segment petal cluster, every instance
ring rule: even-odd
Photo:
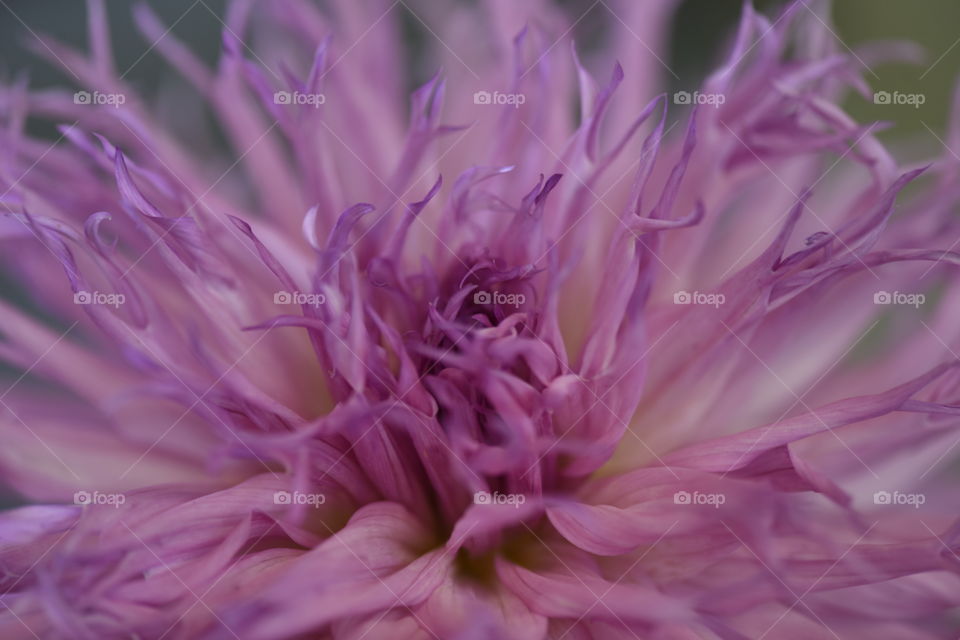
[[[22,373],[0,397],[2,480],[34,504],[0,514],[0,636],[12,638],[552,638],[945,638],[956,632],[947,613],[960,604],[960,535],[943,466],[956,434],[958,366],[956,217],[956,157],[902,167],[876,137],[881,126],[858,124],[837,105],[850,93],[866,93],[858,56],[833,40],[825,15],[800,0],[771,20],[746,6],[727,56],[697,90],[657,95],[658,59],[645,43],[661,41],[671,16],[666,7],[611,2],[610,42],[588,56],[571,45],[569,18],[555,7],[501,4],[337,2],[329,12],[302,0],[230,3],[216,69],[196,57],[145,4],[134,9],[139,30],[185,82],[149,98],[134,91],[111,57],[104,2],[90,1],[90,54],[41,37],[35,47],[83,85],[82,91],[35,90],[20,82],[0,88],[4,156],[0,182],[2,260],[29,302],[1,301],[0,358]],[[443,28],[428,53],[445,68],[406,96],[401,12]],[[211,114],[221,145],[198,117],[169,123],[162,101]],[[27,134],[28,116],[62,122],[55,145]]]

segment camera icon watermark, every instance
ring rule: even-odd
[[[683,91],[678,91],[673,94],[673,100],[676,105],[707,105],[717,108],[725,103],[726,99],[725,95],[721,93],[702,93],[698,91],[691,92]]]
[[[926,502],[926,498],[925,494],[919,493],[903,493],[899,491],[887,492],[889,491],[878,491],[873,494],[873,502],[877,505],[892,505],[911,506],[917,509]]]
[[[116,308],[125,303],[125,295],[120,293],[105,293],[96,291],[92,292],[88,291],[78,291],[74,293],[73,300],[74,304],[81,305],[89,305],[112,306]]]
[[[478,291],[474,293],[473,300],[474,304],[484,306],[494,305],[519,307],[525,304],[526,298],[525,294],[513,293],[508,294],[500,292]]]
[[[274,293],[273,302],[280,305],[297,304],[297,305],[318,307],[326,302],[325,295],[320,293],[307,293],[296,291],[292,292],[284,291],[279,291]]]
[[[84,91],[74,92],[73,99],[74,104],[81,105],[110,106],[117,108],[126,103],[126,96],[121,93],[104,93],[97,91],[92,92]]]
[[[705,505],[712,506],[717,509],[726,502],[726,498],[725,494],[719,493],[702,493],[698,491],[690,492],[682,490],[675,492],[673,498],[674,504],[681,505]]]
[[[492,94],[487,91],[480,90],[473,94],[473,98],[474,104],[483,105],[488,105],[492,103]]]
[[[125,495],[121,493],[104,493],[97,491],[90,492],[83,490],[78,490],[73,495],[73,504],[81,506],[111,506],[118,508],[125,503],[126,499]]]
[[[274,492],[273,497],[274,504],[281,505],[307,505],[316,508],[325,503],[326,499],[325,494],[319,493],[306,493],[298,491],[291,492],[282,490]]]
[[[696,291],[692,292],[684,291],[678,291],[673,294],[673,302],[677,305],[702,305],[713,306],[717,308],[725,303],[725,295],[717,293],[703,293]]]
[[[298,91],[291,92],[287,91],[275,91],[273,98],[274,104],[281,105],[306,105],[318,108],[327,101],[324,93],[306,93]]]
[[[518,508],[525,503],[527,497],[523,494],[501,493],[496,491],[492,493],[484,491],[479,491],[474,494],[474,504],[479,505],[508,505]]]
[[[887,92],[889,91],[878,91],[873,94],[873,103],[879,105],[909,105],[918,108],[926,102],[926,96],[922,93],[903,93],[899,91]]]
[[[473,93],[473,103],[479,105],[510,105],[517,108],[526,102],[526,98],[525,94],[519,93],[504,93],[497,91],[492,92],[481,90]]]
[[[925,294],[915,293],[905,293],[897,291],[892,292],[884,291],[878,291],[874,293],[873,300],[874,304],[881,305],[892,305],[913,306],[915,309],[924,304],[926,299]]]

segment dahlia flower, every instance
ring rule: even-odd
[[[217,68],[202,61],[145,4],[133,8],[137,28],[185,82],[169,84],[149,100],[131,87],[112,55],[104,1],[89,1],[89,55],[39,34],[33,44],[77,86],[39,90],[20,80],[2,86],[1,262],[18,291],[3,300],[0,352],[9,374],[2,393],[1,480],[27,504],[0,513],[0,638],[476,639],[956,638],[960,534],[949,464],[957,452],[958,348],[957,157],[949,152],[918,165],[898,158],[876,138],[881,125],[856,123],[839,104],[878,92],[878,103],[903,103],[899,89],[867,85],[864,66],[916,57],[916,46],[896,43],[853,51],[834,37],[824,5],[799,1],[768,18],[746,5],[724,57],[702,84],[660,94],[672,3],[601,1],[605,32],[593,50],[574,42],[576,16],[544,0],[527,3],[245,1],[228,4]],[[58,123],[57,141],[34,137],[27,119]],[[425,66],[438,72],[407,97],[406,78]],[[412,25],[427,34],[427,43],[411,53],[403,34]],[[959,118],[951,124],[943,147],[960,143]]]

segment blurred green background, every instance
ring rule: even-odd
[[[927,145],[939,144],[927,127],[942,137],[953,87],[960,71],[960,0],[835,0],[831,9],[836,32],[845,45],[853,49],[867,42],[881,40],[909,40],[920,44],[927,50],[927,60],[918,66],[902,64],[880,65],[862,72],[874,91],[883,90],[925,94],[926,102],[918,109],[908,105],[881,106],[854,96],[846,106],[861,121],[882,120],[896,122],[885,137],[918,134],[928,137]],[[46,33],[77,47],[86,46],[86,4],[79,0],[1,0],[0,11],[0,77],[8,78],[27,69],[35,87],[62,84],[69,79],[29,52],[22,44],[29,32]],[[681,0],[674,21],[668,63],[687,86],[710,70],[716,62],[716,53],[724,49],[741,9],[741,0]],[[222,16],[226,0],[151,0],[147,1],[167,24],[174,24],[173,33],[186,42],[204,59],[213,62],[219,53],[221,24],[216,16]],[[148,45],[135,29],[130,12],[135,2],[124,0],[107,0],[118,67],[123,70],[135,64],[128,78],[149,95],[170,71],[155,53],[147,53]],[[602,38],[603,27],[609,16],[605,4],[590,0],[557,0],[575,19],[584,16],[577,28],[578,41]],[[771,17],[787,2],[783,0],[754,0],[757,9]],[[430,36],[414,18],[407,21],[411,44]],[[806,0],[810,7],[816,7],[820,0]],[[443,0],[458,3],[484,0]]]

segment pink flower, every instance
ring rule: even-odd
[[[1,357],[17,371],[2,395],[2,479],[33,504],[0,515],[0,635],[4,638],[432,638],[445,639],[954,638],[948,611],[960,605],[960,535],[947,467],[955,452],[957,404],[957,159],[948,153],[929,166],[900,166],[876,138],[877,125],[857,125],[837,104],[853,90],[868,94],[861,66],[910,47],[848,51],[833,39],[825,16],[800,1],[772,20],[746,7],[728,57],[701,87],[655,95],[671,3],[610,2],[604,44],[586,66],[569,47],[573,19],[545,3],[532,12],[520,4],[338,2],[329,13],[299,0],[230,4],[217,69],[208,68],[143,4],[134,13],[151,46],[193,86],[163,89],[155,102],[136,93],[112,60],[103,1],[90,1],[90,56],[45,38],[35,46],[82,85],[80,92],[3,87],[2,256],[28,303],[3,302]],[[406,98],[402,20],[412,20],[430,34],[429,65],[446,68]],[[26,116],[65,122],[55,146],[26,134]],[[219,149],[207,127],[223,134],[233,151]],[[201,97],[215,118],[199,116]],[[960,118],[947,140],[960,141]]]

